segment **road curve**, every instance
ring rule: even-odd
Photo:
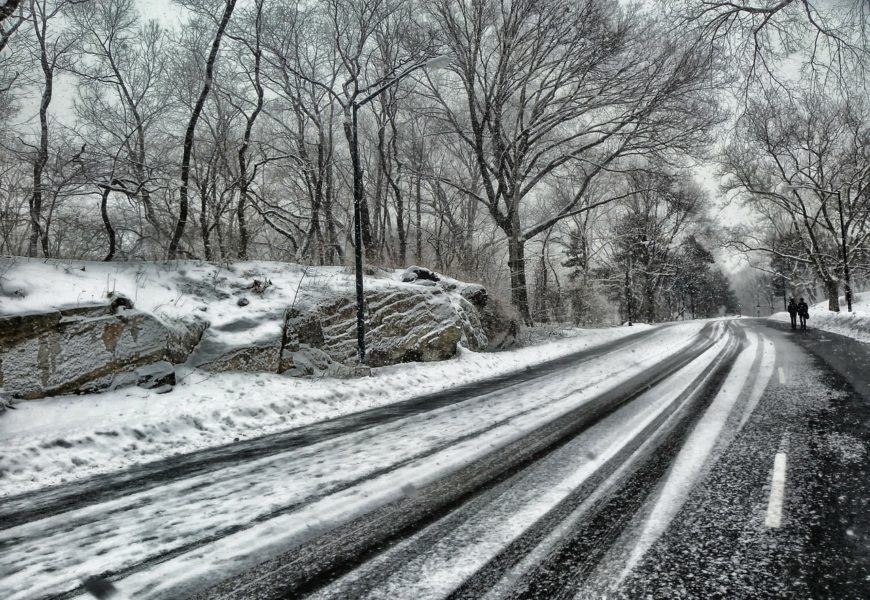
[[[866,345],[822,332],[791,332],[772,322],[744,319],[658,328],[506,377],[292,431],[17,498],[0,508],[0,594],[11,599],[77,597],[84,577],[100,574],[134,598],[690,598],[862,597],[870,580],[870,460],[870,354]]]

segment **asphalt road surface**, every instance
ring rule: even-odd
[[[738,319],[689,328],[678,326],[653,329],[496,380],[246,442],[200,452],[73,484],[11,498],[0,504],[0,598],[87,598],[81,579],[100,575],[134,598],[870,598],[870,490],[870,346],[814,329],[802,332],[765,320]]]

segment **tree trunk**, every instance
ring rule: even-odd
[[[248,196],[248,188],[247,183],[243,178],[240,182],[239,196],[237,206],[237,218],[239,226],[239,245],[237,251],[237,258],[244,261],[248,259],[248,255],[247,251],[248,245],[248,231],[245,212]],[[246,160],[240,156],[240,163]],[[246,174],[241,176],[246,178]]]
[[[238,151],[239,173],[239,185],[240,193],[237,208],[237,217],[239,224],[239,245],[237,257],[241,260],[248,260],[248,228],[245,213],[250,182],[247,157],[253,127],[262,109],[264,102],[264,90],[261,84],[260,75],[262,53],[260,43],[262,8],[262,2],[258,2],[257,6],[256,25],[256,43],[254,51],[254,76],[253,81],[257,99],[254,109],[246,118],[246,123],[242,144]]]
[[[646,320],[649,325],[655,322],[655,294],[657,285],[652,281],[650,281],[651,276],[647,275],[645,285]]]
[[[836,312],[840,312],[839,299],[839,282],[835,279],[829,279],[824,281],[829,304],[829,311]]]
[[[325,185],[323,205],[322,207],[325,221],[326,237],[326,259],[329,264],[333,265],[343,263],[344,259],[341,247],[338,239],[333,211],[333,193],[332,170],[331,162],[325,166]]]
[[[201,200],[200,215],[200,226],[204,252],[204,257],[206,261],[212,261],[213,258],[210,237],[210,228],[208,222],[208,215],[207,211],[208,199],[208,177],[206,176],[203,183],[200,186],[200,196]]]
[[[42,175],[48,159],[49,134],[48,127],[48,109],[52,99],[53,87],[53,69],[48,60],[47,49],[45,43],[45,22],[40,30],[40,18],[35,12],[32,16],[36,36],[40,46],[40,62],[44,78],[44,86],[39,109],[40,137],[39,147],[33,166],[33,188],[30,203],[30,227],[31,231],[28,249],[28,256],[36,257],[40,238],[45,235],[41,227],[43,192]],[[47,242],[43,240],[43,248],[47,248]]]
[[[392,190],[396,208],[396,229],[398,240],[398,258],[401,265],[406,267],[407,247],[407,241],[405,233],[404,216],[405,212],[404,199],[399,180],[401,176],[402,164],[400,160],[397,142],[398,138],[398,130],[395,118],[396,107],[393,105],[388,107],[388,118],[391,130],[391,136],[388,144],[389,156],[386,155],[382,142],[379,148],[382,160],[385,164],[385,174],[388,184]],[[394,177],[393,168],[395,164],[396,174]]]
[[[378,255],[382,256],[382,252],[380,252],[385,236],[385,232],[382,226],[383,212],[385,203],[384,196],[384,164],[378,157],[377,166],[378,164],[377,173],[374,184],[374,191],[372,207],[374,214],[369,218],[369,222],[371,243],[365,242],[366,255],[366,259],[369,263],[374,262]]]
[[[196,126],[212,84],[214,67],[222,37],[231,17],[237,0],[227,0],[222,18],[215,36],[206,65],[206,75],[203,87],[192,112],[185,134],[181,170],[181,183],[179,205],[179,216],[167,253],[169,259],[174,260],[177,255],[179,245],[187,223],[188,211],[188,190],[190,171],[190,164]]]
[[[538,294],[536,315],[539,322],[546,323],[550,321],[548,311],[547,296],[548,298],[548,277],[546,259],[546,239],[541,251],[539,270],[541,281],[536,283]]]
[[[419,174],[416,179],[415,200],[415,210],[416,246],[415,251],[417,264],[422,264],[422,215],[421,206],[422,202],[421,185],[421,177]]]
[[[108,252],[104,260],[104,262],[112,261],[116,251],[116,233],[109,219],[107,207],[107,203],[110,192],[110,187],[106,186],[103,190],[101,196],[101,216],[107,233],[109,244]]]
[[[19,6],[21,0],[7,0],[3,6],[0,6],[0,24],[4,20],[10,17],[15,13]]]
[[[527,286],[525,268],[524,247],[524,243],[519,237],[516,230],[509,232],[508,255],[508,264],[510,273],[511,293],[512,304],[517,309],[524,324],[531,326],[532,322],[529,307]]]

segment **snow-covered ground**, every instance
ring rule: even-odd
[[[837,313],[828,310],[828,300],[823,301],[810,307],[809,311],[810,317],[807,324],[809,328],[820,329],[852,338],[870,344],[870,292],[854,294],[853,305],[853,312],[847,312],[845,299],[841,296],[840,301],[841,312]],[[788,312],[779,312],[768,318],[788,323],[790,319]]]
[[[98,394],[58,397],[22,402],[0,418],[0,497],[126,468],[130,465],[296,427],[515,371],[634,333],[645,326],[563,331],[567,337],[545,344],[496,353],[476,353],[463,349],[455,359],[437,363],[412,363],[374,369],[371,377],[360,379],[301,379],[266,373],[209,373],[192,369],[181,371],[179,383],[171,393],[159,394],[140,388],[127,388]]]

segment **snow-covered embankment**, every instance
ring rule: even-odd
[[[853,302],[853,312],[848,312],[844,297],[840,298],[840,312],[831,312],[828,308],[828,300],[823,301],[810,307],[809,311],[810,315],[808,322],[808,327],[827,331],[855,339],[870,344],[870,292],[855,294]],[[785,312],[778,312],[769,317],[774,320],[789,323],[789,314]]]

